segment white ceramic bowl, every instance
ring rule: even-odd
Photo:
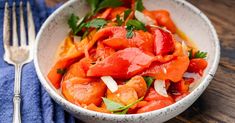
[[[56,52],[58,46],[61,42],[67,35],[69,30],[67,23],[70,13],[74,13],[80,16],[84,16],[89,10],[89,8],[86,3],[86,0],[70,0],[53,13],[45,22],[41,28],[37,36],[36,40],[37,44],[36,43],[35,59],[34,61],[37,73],[41,83],[53,99],[65,109],[78,118],[86,122],[91,123],[113,123],[117,122],[142,123],[152,123],[163,122],[168,120],[174,117],[182,112],[188,108],[202,93],[206,88],[212,79],[216,71],[218,64],[220,56],[220,48],[218,38],[215,30],[208,18],[198,9],[186,1],[184,0],[143,0],[146,8],[150,10],[161,9],[166,9],[170,12],[173,19],[177,26],[191,38],[196,44],[200,50],[208,52],[208,66],[205,72],[203,77],[190,94],[181,100],[169,106],[162,109],[149,112],[141,114],[127,115],[122,115],[108,114],[100,113],[88,110],[77,106],[64,99],[62,95],[51,85],[46,76],[54,61],[54,56]]]

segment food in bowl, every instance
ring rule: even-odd
[[[72,13],[68,21],[71,31],[62,43],[56,63],[49,72],[47,77],[56,89],[60,89],[63,96],[70,102],[87,109],[99,112],[121,114],[134,114],[147,112],[163,108],[176,102],[190,93],[189,88],[198,78],[203,75],[203,71],[207,67],[206,52],[199,51],[192,41],[183,33],[178,29],[170,17],[170,13],[166,10],[155,10],[151,11],[144,8],[141,0],[130,0],[126,1],[112,0],[104,0],[99,2],[95,1],[87,0],[92,10],[84,17],[80,18]]]

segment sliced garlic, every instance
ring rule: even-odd
[[[115,80],[110,76],[102,76],[101,79],[106,85],[111,92],[113,93],[118,90],[118,86]]]
[[[165,82],[164,80],[155,80],[154,83],[154,88],[157,93],[165,97],[169,97],[168,96],[166,89]]]

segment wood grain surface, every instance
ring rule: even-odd
[[[221,57],[218,69],[213,80],[205,91],[195,103],[191,107],[181,114],[175,118],[168,121],[167,123],[224,123],[222,122],[231,123],[235,123],[235,0],[187,0],[191,3],[197,7],[202,11],[209,17],[216,29],[219,36],[221,48]]]
[[[216,29],[219,36],[221,47],[221,57],[218,69],[213,80],[206,90],[194,104],[180,115],[168,121],[167,123],[235,123],[235,0],[187,0],[191,3],[197,7],[209,17]],[[53,0],[48,0],[50,5],[54,4]]]

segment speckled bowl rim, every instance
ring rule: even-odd
[[[163,112],[170,111],[168,110],[175,109],[186,102],[188,102],[195,96],[199,97],[209,84],[213,77],[217,69],[219,63],[220,55],[220,47],[218,37],[216,31],[211,22],[205,14],[204,14],[197,8],[188,2],[184,0],[173,0],[173,1],[178,3],[183,4],[189,9],[191,9],[194,13],[199,15],[205,22],[209,27],[212,33],[212,38],[214,39],[215,51],[215,58],[212,64],[212,66],[209,70],[208,74],[205,77],[201,82],[198,87],[197,87],[187,96],[181,100],[171,105],[161,109],[153,111],[140,114],[119,115],[115,114],[98,113],[94,111],[88,110],[75,105],[65,99],[61,96],[55,91],[50,86],[40,70],[38,60],[38,52],[37,54],[39,41],[43,31],[47,25],[47,23],[50,23],[53,18],[65,8],[69,6],[76,0],[72,0],[67,2],[59,8],[51,15],[49,17],[44,23],[41,28],[36,38],[36,47],[34,53],[34,62],[37,74],[39,78],[41,83],[49,94],[55,100],[61,105],[65,106],[70,109],[73,109],[74,112],[81,113],[84,115],[87,115],[91,117],[104,118],[108,119],[106,120],[123,119],[129,120],[132,119],[137,119],[145,117],[150,118],[155,116]],[[178,114],[181,113],[180,111]]]

